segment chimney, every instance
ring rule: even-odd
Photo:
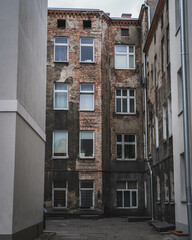
[[[130,13],[122,13],[121,17],[124,18],[131,18],[132,14]]]

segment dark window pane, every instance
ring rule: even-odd
[[[66,192],[65,190],[61,191],[63,190],[54,190],[54,207],[65,207],[66,205]]]
[[[89,20],[84,20],[83,23],[83,27],[86,28],[91,28],[91,21]]]
[[[93,44],[93,39],[91,38],[81,38],[81,44]]]
[[[126,113],[127,111],[127,99],[123,99],[123,112]]]
[[[134,49],[133,46],[129,46],[129,53],[134,53]]]
[[[136,207],[137,206],[136,193],[137,192],[132,192],[132,207]]]
[[[67,61],[67,46],[55,46],[55,61]]]
[[[135,94],[134,90],[129,90],[129,92],[130,96],[134,96],[134,92]]]
[[[55,43],[67,43],[67,38],[55,38]]]
[[[122,140],[122,135],[117,135],[117,142],[121,142]]]
[[[129,181],[128,184],[128,189],[137,189],[137,182],[135,181]]]
[[[93,139],[82,139],[81,142],[81,157],[93,157]]]
[[[124,141],[127,142],[135,142],[135,135],[124,135]]]
[[[117,187],[116,185],[117,189],[126,189],[126,181],[117,181]]]
[[[55,85],[55,90],[67,90],[67,84],[58,83],[56,84]]]
[[[116,90],[116,96],[121,96],[121,90]]]
[[[127,96],[127,90],[123,90],[123,96]]]
[[[66,21],[62,19],[58,19],[57,22],[57,27],[60,29],[65,29],[66,25]]]
[[[93,188],[93,181],[92,181],[84,180],[86,181],[81,181],[81,188]]]
[[[124,194],[124,207],[130,207],[130,192],[129,191],[125,191]]]
[[[92,46],[88,47],[90,46],[81,46],[81,61],[90,62],[94,61],[93,60],[93,48]]]
[[[116,101],[116,112],[121,112],[121,99],[117,98]]]
[[[125,145],[125,154],[126,158],[133,159],[135,159],[135,145]]]
[[[129,29],[121,29],[121,36],[128,36],[129,34]]]
[[[134,113],[135,111],[135,106],[134,99],[130,99],[130,113]]]
[[[81,207],[89,208],[93,206],[93,190],[81,190]]]
[[[117,191],[117,207],[122,207],[122,192],[121,191]]]
[[[122,158],[122,145],[117,145],[117,158]]]

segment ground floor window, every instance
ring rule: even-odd
[[[87,208],[95,207],[94,206],[94,181],[90,180],[82,180],[84,181],[80,181],[80,207]]]
[[[53,192],[52,197],[53,207],[58,207],[63,208],[67,207],[67,182],[65,181],[54,181],[53,184]]]
[[[138,204],[138,191],[137,182],[135,181],[117,181],[117,208],[137,208]]]

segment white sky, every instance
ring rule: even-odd
[[[103,10],[105,12],[109,12],[111,17],[121,17],[122,12],[123,13],[132,13],[132,18],[137,18],[139,15],[140,10],[141,6],[144,2],[144,0],[48,0],[48,7],[53,8],[91,8]]]

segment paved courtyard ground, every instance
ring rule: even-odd
[[[136,223],[128,222],[126,218],[102,218],[104,219],[92,220],[77,219],[55,220],[48,220],[46,224],[46,232],[57,232],[50,240],[172,240],[171,234],[161,234],[157,232],[150,226],[145,222],[140,223]]]

